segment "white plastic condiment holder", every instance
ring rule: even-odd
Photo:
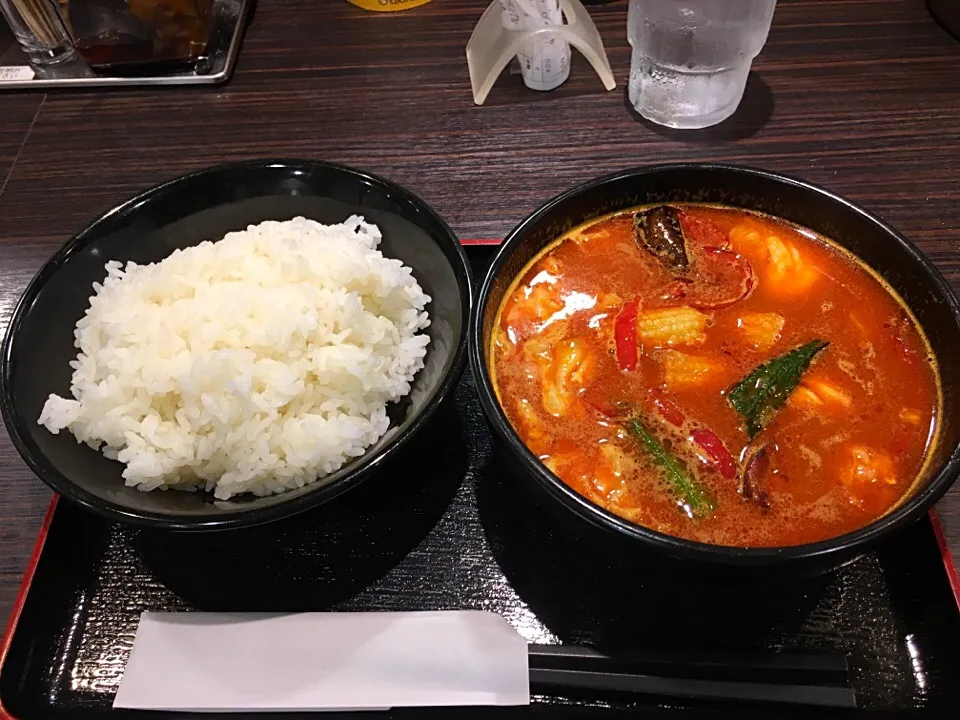
[[[509,30],[502,25],[500,0],[494,0],[481,17],[466,47],[466,54],[475,105],[482,105],[497,79],[507,65],[528,43],[556,38],[564,41],[581,52],[597,73],[607,91],[613,90],[616,85],[599,33],[589,14],[579,0],[560,0],[561,10],[566,22],[561,25],[550,25],[533,29]]]

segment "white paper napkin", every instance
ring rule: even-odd
[[[281,615],[253,613],[143,613],[126,669],[113,705],[117,708],[188,711],[364,710],[408,706],[493,705],[524,705],[529,703],[529,679],[526,641],[499,615],[473,611],[403,613],[310,613]]]

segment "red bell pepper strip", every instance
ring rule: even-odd
[[[702,428],[692,431],[691,436],[692,441],[702,449],[713,462],[723,477],[731,479],[736,478],[737,466],[733,458],[725,447],[721,439],[713,432]]]
[[[736,475],[736,463],[720,438],[711,430],[700,428],[692,431],[689,439],[701,448],[723,476],[732,480]],[[682,426],[685,420],[683,413],[670,401],[662,390],[655,388],[650,391],[652,403],[659,414],[665,421],[677,427]]]
[[[586,405],[590,407],[606,419],[614,419],[619,416],[617,404],[603,396],[601,393],[592,388],[588,388],[581,397]]]
[[[638,300],[634,299],[626,303],[622,308],[615,321],[614,332],[617,362],[621,370],[632,371],[636,369],[638,362],[637,333],[636,328],[638,305]]]
[[[684,414],[669,400],[664,392],[658,388],[654,388],[650,392],[652,403],[662,418],[674,426],[679,427],[684,423]]]

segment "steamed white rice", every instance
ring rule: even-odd
[[[88,311],[76,326],[71,398],[50,395],[38,421],[55,434],[66,427],[79,440],[125,464],[124,482],[141,490],[205,488],[223,500],[241,493],[267,495],[309,484],[359,456],[388,430],[387,404],[408,394],[427,351],[428,301],[408,267],[379,253],[380,229],[356,216],[330,227],[300,217],[286,222],[268,221],[185,250],[177,250],[161,262],[144,266],[108,261],[104,284],[95,284]]]

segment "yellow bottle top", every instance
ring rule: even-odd
[[[387,12],[411,9],[429,2],[429,0],[347,0],[351,3],[366,10]]]

